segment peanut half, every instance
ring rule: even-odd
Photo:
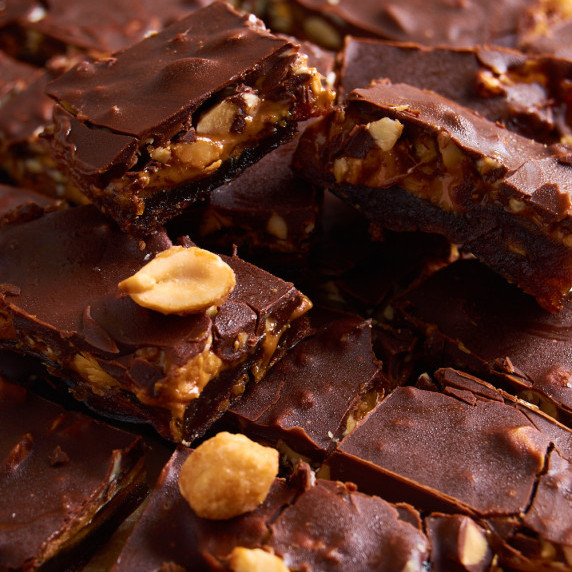
[[[279,455],[277,450],[257,444],[244,435],[221,432],[199,445],[182,466],[179,477],[179,488],[182,495],[199,517],[210,519],[228,519],[253,510],[264,501],[278,472]]]
[[[202,312],[210,308],[222,305],[236,284],[234,272],[218,255],[196,247],[174,246],[158,254],[135,274],[119,283],[119,288],[124,291],[139,305],[166,314],[175,314],[184,315]]]

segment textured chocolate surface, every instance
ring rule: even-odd
[[[356,570],[389,569],[402,570],[408,562],[412,571],[421,570],[427,557],[427,540],[421,532],[400,516],[398,510],[381,499],[360,494],[353,486],[313,479],[303,467],[288,481],[276,479],[265,502],[249,514],[223,521],[210,521],[198,518],[180,494],[178,487],[178,472],[189,451],[178,450],[165,468],[141,520],[128,541],[114,570],[155,570],[166,564],[196,570],[227,570],[228,556],[235,546],[273,549],[290,569],[347,570],[350,565]]]
[[[332,28],[339,31],[339,38],[345,33],[366,36],[374,36],[389,40],[417,42],[432,45],[469,46],[480,44],[515,45],[518,21],[523,9],[534,4],[533,0],[514,0],[502,2],[470,0],[462,3],[454,3],[443,0],[434,1],[429,4],[420,0],[407,0],[402,2],[367,0],[357,3],[350,0],[331,2],[324,0],[292,0],[286,4],[291,6],[301,32],[305,31],[317,43],[321,37],[331,38],[331,34],[326,35],[322,27],[308,24],[309,17],[321,17]]]
[[[77,550],[75,543],[95,532],[102,519],[111,517],[106,506],[116,511],[132,510],[141,499],[144,489],[142,482],[142,443],[140,438],[97,422],[82,414],[67,411],[29,393],[25,389],[0,381],[0,518],[2,522],[0,565],[5,570],[31,570],[47,562],[56,569],[66,569],[66,551]],[[79,553],[80,559],[89,556],[89,545],[82,547],[83,556]]]
[[[511,407],[493,401],[468,403],[455,397],[407,387],[396,389],[348,436],[339,444],[337,451],[327,463],[332,469],[332,477],[355,481],[361,490],[381,494],[389,500],[409,502],[418,508],[484,515],[518,514],[526,509],[550,444],[549,438],[538,431],[523,414]]]
[[[420,230],[439,233],[468,250],[506,277],[534,295],[545,308],[557,312],[572,283],[572,255],[561,236],[568,235],[571,227],[570,208],[571,166],[545,146],[513,133],[461,106],[436,94],[403,84],[380,82],[367,89],[357,89],[349,96],[344,116],[332,116],[315,127],[311,126],[301,139],[293,164],[299,172],[311,179],[317,178],[351,204],[358,205],[371,220],[394,230]],[[369,124],[381,118],[388,118],[405,126],[402,134],[388,155],[382,154],[369,131]],[[422,145],[426,137],[436,137],[434,144],[443,152],[442,162],[435,165],[414,150],[416,144]],[[339,175],[340,160],[346,161],[347,170]],[[439,173],[446,163],[449,178]]]
[[[0,108],[10,96],[20,91],[41,72],[34,67],[16,60],[8,56],[3,52],[0,51]]]
[[[543,409],[570,425],[572,406],[572,390],[570,386],[570,330],[572,323],[572,306],[568,297],[562,311],[553,315],[539,308],[533,299],[475,261],[460,261],[434,275],[418,288],[405,295],[399,303],[399,310],[416,329],[426,335],[425,359],[436,367],[448,365],[471,370],[494,379],[512,392],[540,405]]]
[[[156,234],[144,244],[120,232],[114,224],[90,205],[47,215],[35,221],[5,229],[0,239],[6,254],[1,263],[2,303],[12,325],[5,324],[2,335],[5,345],[14,346],[22,352],[40,355],[61,378],[70,377],[78,398],[85,398],[91,406],[108,414],[149,421],[166,437],[192,439],[223,411],[222,403],[230,404],[234,384],[257,363],[262,373],[272,359],[277,345],[264,345],[265,338],[274,335],[276,343],[304,300],[294,286],[234,257],[226,259],[236,273],[237,285],[214,319],[203,313],[186,316],[166,315],[139,306],[119,290],[117,284],[132,274],[157,253],[172,245],[165,234]],[[179,398],[175,390],[177,371],[212,346],[212,351],[225,366],[217,379],[211,380],[201,398]],[[182,436],[169,427],[169,407],[187,407]],[[163,362],[155,358],[163,354]]]
[[[366,88],[372,80],[387,78],[393,83],[406,83],[422,89],[428,89],[476,111],[491,121],[501,123],[510,129],[527,137],[549,144],[557,142],[571,131],[566,112],[568,85],[572,76],[572,64],[564,59],[528,56],[513,50],[480,46],[463,49],[430,48],[417,45],[397,45],[379,41],[349,37],[339,58],[338,95],[349,94],[354,88]]]
[[[356,418],[363,414],[359,407],[367,392],[372,390],[383,391],[380,367],[372,352],[370,324],[356,316],[336,319],[326,323],[312,336],[301,342],[284,357],[266,376],[263,383],[250,385],[240,401],[228,411],[224,420],[239,428],[249,436],[280,447],[283,443],[292,450],[315,463],[322,460],[325,456],[342,437],[347,427],[347,416],[354,414]]]

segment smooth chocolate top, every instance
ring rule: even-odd
[[[346,317],[331,321],[318,329],[315,335],[301,342],[292,350],[266,375],[263,383],[249,385],[243,397],[226,415],[238,419],[246,432],[273,443],[281,440],[299,453],[312,457],[323,455],[343,436],[347,416],[358,404],[360,399],[366,392],[374,387],[380,364],[376,361],[371,348],[370,324],[357,317]]]
[[[406,480],[424,488],[437,497],[445,496],[459,507],[459,512],[475,512],[482,515],[518,514],[528,506],[538,474],[542,467],[550,442],[548,438],[537,430],[522,413],[511,407],[494,401],[469,403],[455,397],[409,387],[395,389],[338,447],[339,451],[353,458],[361,459],[368,465],[377,467],[386,474],[392,474],[405,485]]]
[[[351,27],[350,32],[377,36],[384,39],[400,41],[410,41],[433,45],[464,46],[491,43],[499,45],[514,45],[518,21],[522,11],[527,7],[533,4],[535,0],[512,0],[508,2],[469,0],[462,2],[451,2],[447,0],[439,0],[428,3],[422,0],[409,0],[398,2],[391,0],[364,0],[357,2],[350,0],[340,0],[336,3],[325,0],[296,0],[296,3],[305,8],[328,16],[335,22],[342,22]]]
[[[572,326],[572,299],[568,296],[560,313],[554,314],[542,310],[534,300],[481,264],[475,261],[459,261],[435,274],[424,283],[404,296],[398,305],[411,323],[423,328],[435,328],[450,340],[459,340],[470,354],[465,354],[468,360],[472,355],[485,364],[480,367],[507,375],[524,384],[533,387],[569,409],[572,409],[572,389],[570,385],[572,362],[570,347]],[[444,359],[440,350],[441,365],[445,365]]]
[[[213,94],[238,81],[243,81],[249,73],[260,73],[271,59],[293,50],[294,46],[286,40],[272,35],[254,18],[240,14],[224,3],[216,2],[194,13],[113,57],[91,63],[83,62],[53,82],[48,88],[49,94],[91,125],[142,140],[153,137],[157,146],[190,127],[192,113]]]
[[[79,413],[69,412],[30,393],[22,388],[0,381],[0,520],[2,524],[2,549],[0,553],[0,566],[4,569],[26,569],[37,558],[41,561],[49,552],[51,541],[57,544],[59,534],[63,538],[82,516],[90,518],[99,509],[108,489],[118,477],[113,471],[129,467],[120,457],[139,446],[140,438],[107,426]]]
[[[366,88],[372,80],[387,78],[393,83],[406,83],[422,89],[429,89],[474,110],[491,121],[499,121],[510,129],[530,138],[549,143],[558,142],[562,134],[570,132],[562,106],[566,98],[566,86],[572,76],[572,63],[556,58],[534,58],[513,50],[480,46],[462,49],[431,48],[413,44],[405,45],[348,37],[340,57],[339,91],[342,95],[351,92],[354,88]],[[486,80],[491,82],[492,87],[486,88]]]

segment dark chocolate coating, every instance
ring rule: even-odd
[[[338,318],[326,324],[311,337],[301,342],[286,355],[266,376],[263,383],[250,385],[240,401],[227,412],[225,420],[253,437],[275,445],[279,442],[285,443],[293,450],[315,462],[321,461],[345,432],[347,416],[355,409],[366,392],[375,388],[380,372],[371,348],[371,337],[370,324],[357,317]]]
[[[55,200],[30,190],[9,185],[0,184],[0,225],[15,222],[21,222],[35,218],[42,215],[45,212],[59,208],[61,205],[60,201]]]
[[[85,534],[94,531],[98,525],[97,513],[106,514],[106,504],[112,505],[114,496],[127,502],[132,494],[129,509],[135,508],[133,502],[141,500],[141,461],[143,452],[141,438],[107,426],[79,413],[69,412],[22,389],[0,380],[0,518],[2,522],[0,568],[8,570],[31,570],[48,561],[56,569],[67,569],[64,564],[65,550],[71,548]],[[84,546],[83,553],[75,554],[84,560],[89,553],[89,546]]]
[[[538,473],[542,466],[550,443],[549,438],[538,431],[523,414],[512,407],[492,401],[470,403],[454,397],[408,387],[396,389],[349,435],[338,446],[337,451],[327,463],[332,469],[332,478],[352,480],[364,491],[380,494],[392,501],[403,500],[421,509],[484,515],[519,514],[528,506]]]
[[[110,132],[143,140],[153,137],[156,145],[161,145],[178,133],[189,129],[192,113],[213,94],[245,78],[257,68],[262,69],[293,46],[286,40],[272,35],[259,25],[219,2],[215,2],[210,6],[174,23],[163,31],[108,59],[93,63],[83,62],[53,82],[48,88],[48,94],[71,109],[92,126],[104,128]],[[100,161],[92,161],[96,171],[105,167]]]
[[[285,563],[290,569],[299,570],[347,571],[366,572],[376,570],[403,570],[422,571],[428,554],[428,543],[423,534],[408,522],[402,519],[396,507],[378,497],[361,494],[351,485],[317,479],[315,484],[298,497],[292,505],[284,509],[271,527],[271,536],[268,544],[283,557]]]
[[[442,234],[472,253],[505,277],[536,297],[542,306],[553,312],[558,311],[572,284],[572,253],[565,243],[554,238],[555,228],[567,236],[571,227],[571,166],[547,147],[511,132],[483,118],[472,111],[436,94],[407,85],[380,82],[367,89],[357,89],[347,98],[345,127],[338,137],[324,138],[324,133],[335,117],[307,129],[301,139],[294,161],[295,168],[304,176],[318,180],[351,204],[360,208],[371,221],[394,230],[420,230]],[[402,141],[416,142],[418,137],[445,137],[457,146],[462,157],[456,166],[463,174],[458,183],[446,190],[446,194],[429,200],[399,188],[401,180],[417,171],[423,183],[427,177],[422,159],[402,152],[399,166],[392,175],[384,179],[382,168],[373,186],[367,186],[367,168],[363,171],[364,184],[335,183],[333,162],[341,155],[361,159],[375,146],[366,124],[387,116],[405,125]],[[479,158],[486,162],[493,159],[493,169],[484,175],[477,167]],[[431,189],[430,180],[422,189]]]

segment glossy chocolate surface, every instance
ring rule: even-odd
[[[432,45],[465,46],[490,43],[500,45],[514,45],[519,18],[524,9],[533,4],[533,0],[513,0],[509,2],[502,2],[470,0],[462,3],[453,3],[446,0],[434,1],[428,4],[422,0],[408,0],[398,3],[391,0],[367,0],[357,3],[350,0],[340,0],[336,3],[325,0],[293,0],[290,4],[300,7],[307,11],[304,16],[318,14],[324,17],[343,32],[359,35],[375,36],[388,40],[417,42]]]
[[[257,75],[293,46],[288,41],[272,35],[254,21],[237,13],[218,1],[211,6],[196,12],[112,58],[93,63],[82,63],[59,78],[49,86],[48,93],[92,126],[102,128],[119,137],[131,137],[141,141],[152,137],[157,145],[162,145],[178,133],[190,130],[191,114],[212,95],[239,81],[245,81],[249,73]],[[105,169],[105,165],[92,158],[93,170]]]
[[[118,283],[135,272],[157,253],[171,247],[171,242],[164,233],[156,234],[144,244],[123,233],[92,205],[49,214],[29,223],[6,228],[0,239],[6,254],[0,265],[3,286],[2,303],[12,319],[12,327],[4,327],[3,336],[7,345],[15,343],[20,351],[42,355],[61,377],[71,376],[89,392],[89,385],[73,372],[79,352],[98,361],[100,367],[122,385],[106,387],[102,404],[102,388],[93,387],[92,405],[110,414],[150,418],[160,431],[170,433],[164,426],[164,415],[135,402],[125,391],[148,395],[143,400],[162,407],[154,389],[155,385],[169,376],[170,367],[182,367],[212,344],[212,351],[225,364],[227,386],[212,396],[207,415],[221,415],[220,403],[226,399],[236,376],[243,376],[254,360],[262,360],[267,366],[276,348],[271,346],[264,352],[260,343],[268,333],[280,334],[302,302],[302,296],[293,286],[235,257],[225,258],[236,274],[237,285],[214,319],[202,313],[187,316],[165,315],[139,306],[119,290]],[[163,367],[154,356],[162,351],[167,365]],[[186,432],[193,435],[192,420],[187,420]],[[234,343],[244,336],[246,343]],[[211,383],[208,391],[214,391],[215,384]],[[268,320],[275,325],[269,330]]]
[[[385,498],[410,502],[418,508],[435,509],[448,507],[447,512],[462,512],[483,515],[508,515],[523,512],[528,505],[550,444],[549,438],[536,429],[522,413],[511,407],[494,401],[476,401],[470,404],[456,397],[408,387],[395,389],[338,447],[337,458],[326,462],[334,468],[332,477],[353,480],[362,489],[373,493],[384,494]]]
[[[165,468],[141,520],[128,541],[114,570],[155,570],[166,564],[196,570],[227,570],[229,554],[235,546],[250,548],[265,547],[274,551],[290,569],[347,570],[349,565],[356,570],[389,569],[402,570],[407,564],[412,571],[421,571],[428,554],[427,540],[419,530],[405,519],[397,509],[382,499],[361,494],[353,486],[316,479],[303,467],[288,481],[276,479],[266,500],[255,510],[242,516],[222,521],[212,521],[198,518],[180,494],[178,487],[179,468],[189,452],[178,450]]]

